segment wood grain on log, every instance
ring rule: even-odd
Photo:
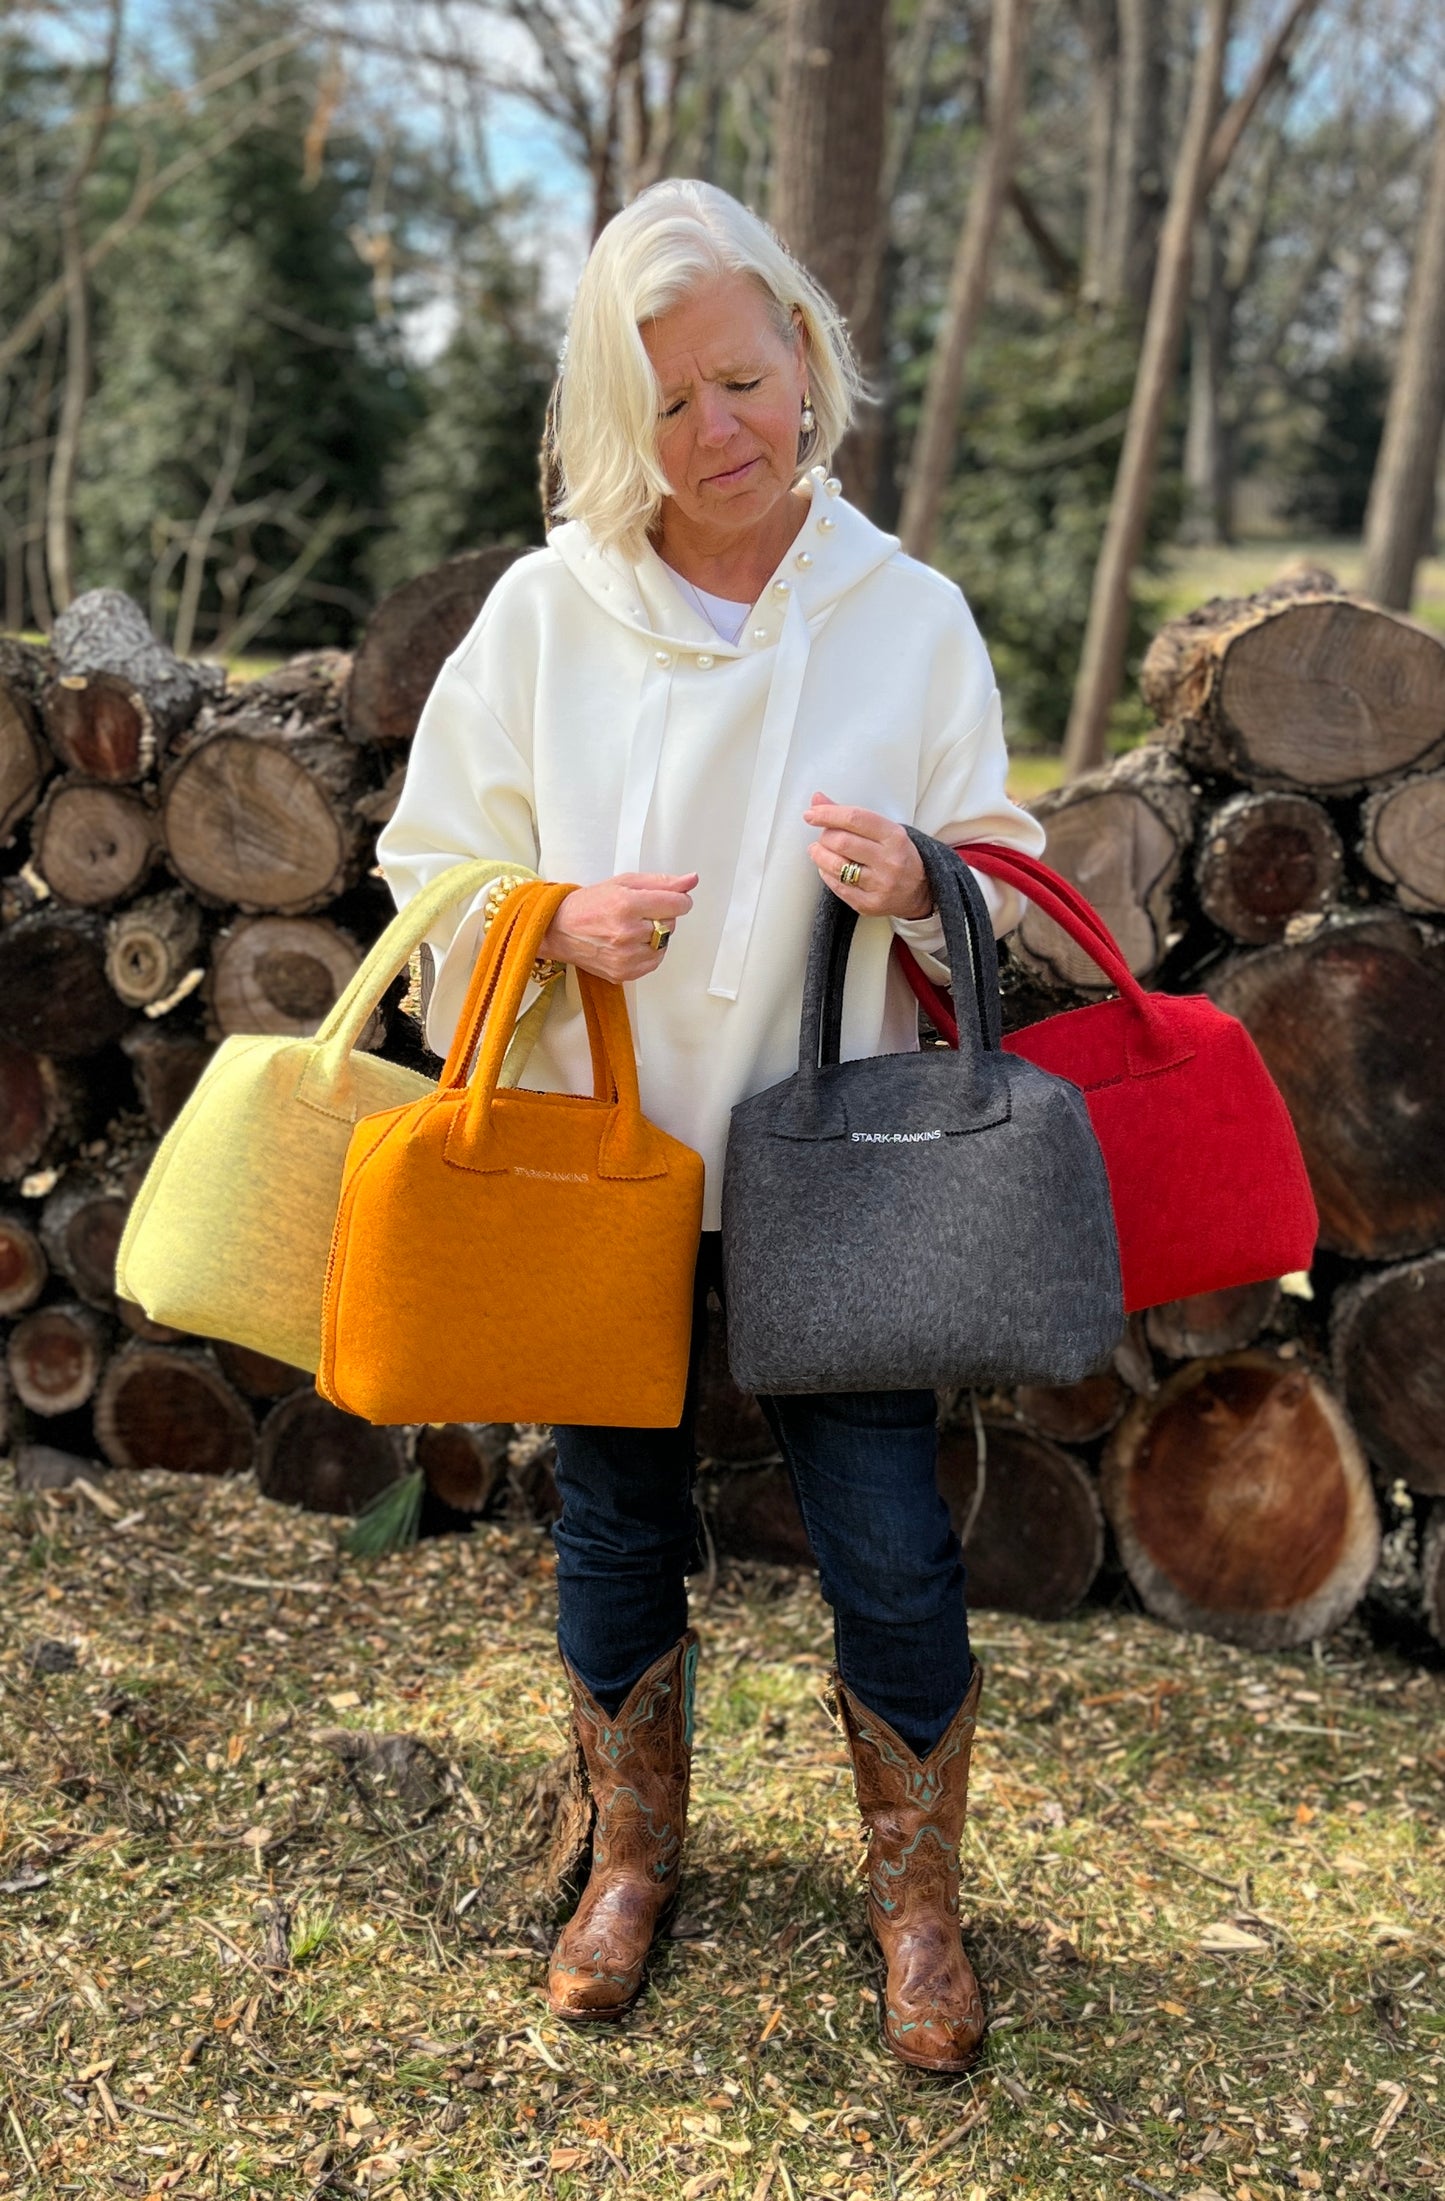
[[[212,1340],[211,1348],[224,1373],[237,1388],[252,1397],[272,1401],[285,1397],[302,1386],[313,1386],[314,1378],[310,1373],[248,1347],[221,1340]]]
[[[1343,873],[1343,850],[1338,833],[1324,808],[1307,796],[1290,792],[1240,794],[1211,814],[1201,832],[1195,872],[1201,907],[1214,922],[1241,942],[1258,945],[1281,939],[1291,918],[1304,913],[1325,911],[1335,899]]]
[[[43,1291],[48,1275],[48,1263],[39,1238],[25,1217],[14,1212],[0,1211],[0,1316],[12,1316],[33,1305]]]
[[[51,642],[60,674],[71,676],[116,676],[143,700],[148,717],[164,739],[188,724],[205,698],[218,696],[225,688],[225,669],[219,665],[180,659],[154,635],[142,607],[119,590],[96,589],[77,596],[55,621]]]
[[[34,866],[59,900],[78,906],[97,909],[125,898],[141,884],[160,851],[159,819],[153,805],[133,789],[77,778],[64,778],[52,784],[32,823],[31,841]]]
[[[1399,1476],[1412,1491],[1445,1496],[1445,1252],[1440,1252],[1367,1276],[1338,1294],[1331,1310],[1331,1340],[1334,1372],[1341,1395],[1370,1457],[1387,1476]]]
[[[415,1464],[423,1470],[428,1490],[447,1507],[460,1514],[480,1515],[506,1483],[513,1424],[478,1424],[447,1423],[420,1427],[414,1441]]]
[[[362,954],[351,937],[325,919],[270,916],[243,918],[216,936],[205,992],[212,1027],[218,1038],[237,1033],[265,1033],[290,1036],[312,1035],[358,967]]]
[[[1326,1386],[1297,1358],[1251,1351],[1191,1363],[1171,1377],[1152,1400],[1136,1400],[1105,1447],[1102,1496],[1128,1574],[1148,1609],[1175,1625],[1259,1649],[1282,1648],[1326,1635],[1347,1617],[1364,1593],[1378,1558],[1380,1529],[1368,1468],[1349,1421]]]
[[[71,1168],[47,1198],[41,1213],[40,1237],[51,1265],[86,1304],[108,1314],[115,1311],[115,1259],[132,1198],[112,1171],[79,1166]]]
[[[1144,659],[1140,688],[1157,718],[1168,723],[1167,739],[1195,767],[1240,779],[1255,787],[1293,787],[1335,794],[1350,792],[1423,766],[1445,750],[1445,722],[1439,702],[1445,677],[1445,644],[1402,618],[1342,597],[1265,596],[1241,600],[1217,599],[1160,630]]]
[[[1280,1297],[1278,1282],[1269,1281],[1210,1292],[1152,1307],[1145,1315],[1146,1332],[1152,1347],[1173,1360],[1222,1355],[1253,1343],[1278,1306]]]
[[[201,943],[202,919],[197,905],[181,890],[170,890],[136,902],[112,918],[107,926],[105,968],[110,983],[121,1002],[138,1009],[169,997],[195,962]]]
[[[754,1395],[740,1390],[732,1378],[727,1359],[726,1321],[715,1294],[710,1294],[705,1342],[699,1371],[695,1440],[702,1457],[724,1463],[746,1465],[777,1456],[778,1444]]]
[[[88,1113],[87,1090],[77,1071],[0,1036],[0,1180],[18,1181],[31,1171],[65,1156],[81,1137]]]
[[[1361,808],[1361,854],[1370,871],[1393,886],[1398,900],[1405,909],[1426,912],[1445,910],[1445,771],[1415,776],[1371,795]]]
[[[444,661],[467,634],[497,579],[529,546],[495,546],[454,557],[392,591],[374,610],[355,657],[345,701],[347,726],[353,740],[386,744],[410,742],[422,708]]]
[[[354,1514],[407,1470],[404,1437],[400,1428],[370,1425],[335,1408],[313,1391],[298,1390],[275,1405],[262,1423],[257,1451],[257,1480],[262,1493],[273,1500],[325,1513]]]
[[[252,1415],[205,1348],[166,1346],[138,1341],[124,1347],[108,1364],[95,1400],[94,1417],[96,1440],[111,1465],[125,1469],[164,1468],[179,1472],[227,1474],[244,1472],[251,1464],[256,1441]]]
[[[1021,1386],[1013,1394],[1016,1411],[1031,1428],[1044,1436],[1065,1444],[1084,1444],[1103,1436],[1119,1419],[1131,1395],[1121,1376],[1111,1367],[1067,1386]]]
[[[95,1390],[104,1361],[106,1340],[103,1326],[90,1310],[74,1304],[55,1304],[36,1308],[19,1318],[7,1340],[7,1365],[15,1394],[31,1411],[46,1417],[72,1412],[85,1404]]]
[[[1326,922],[1309,940],[1234,958],[1210,973],[1205,985],[1214,1001],[1244,1022],[1285,1099],[1298,1133],[1320,1213],[1320,1244],[1332,1250],[1377,1261],[1421,1251],[1445,1239],[1445,978],[1431,962],[1417,927],[1397,916],[1373,915]]]
[[[1193,835],[1194,794],[1187,773],[1156,744],[1130,752],[1105,771],[1089,774],[1040,798],[1031,808],[1048,830],[1047,861],[1077,885],[1098,910],[1136,976],[1148,977],[1162,959],[1171,934],[1174,888]],[[1110,985],[1095,963],[1052,922],[1029,905],[1010,943],[1011,953],[1029,968],[1067,989],[1099,993]]]
[[[0,678],[0,846],[8,845],[18,824],[33,810],[53,760],[40,738],[38,716],[29,695],[21,688]]]
[[[92,1053],[116,1040],[129,1018],[105,977],[103,923],[89,912],[45,907],[0,931],[0,1034],[40,1053],[65,1058]]]
[[[141,1023],[123,1035],[120,1044],[131,1063],[138,1097],[150,1126],[160,1135],[168,1129],[192,1091],[215,1049],[203,1034],[187,1031],[172,1032],[155,1023]]]
[[[364,760],[344,737],[269,725],[262,732],[237,720],[192,745],[167,771],[162,787],[163,823],[168,854],[178,877],[206,902],[243,910],[298,914],[321,908],[355,882],[361,871],[370,836],[355,812],[355,801],[370,784]]]
[[[48,684],[41,697],[45,730],[54,753],[64,768],[96,781],[127,785],[147,779],[155,771],[159,747],[154,721],[144,699],[124,677],[109,673],[61,676]]]
[[[970,1607],[1016,1612],[1042,1619],[1060,1619],[1073,1610],[1091,1587],[1103,1559],[1103,1519],[1095,1483],[1081,1463],[1055,1444],[1013,1422],[983,1417],[982,1461],[975,1427],[966,1415],[940,1435],[938,1481],[965,1549]]]

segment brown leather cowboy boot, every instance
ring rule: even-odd
[[[690,1629],[637,1682],[616,1715],[607,1716],[564,1659],[572,1694],[574,1725],[595,1809],[590,1875],[578,1908],[559,1936],[549,1967],[549,2004],[554,2015],[574,2024],[620,2017],[640,1992],[648,1952],[661,1918],[676,1894],[689,1791],[697,1637]]]
[[[959,1934],[959,1845],[966,1812],[968,1775],[983,1670],[976,1663],[968,1690],[950,1725],[926,1759],[920,1760],[885,1721],[868,1711],[835,1674],[835,1686],[850,1751],[859,1806],[868,1834],[868,1920],[887,1965],[882,2034],[890,2050],[909,2066],[945,2073],[964,2072],[975,2059],[984,2037],[985,2021],[981,1993]]]

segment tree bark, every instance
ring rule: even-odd
[[[1406,611],[1412,602],[1418,562],[1428,552],[1445,414],[1445,102],[1442,98],[1436,122],[1429,177],[1418,231],[1414,264],[1384,428],[1365,518],[1365,593],[1379,602]]]
[[[48,772],[53,769],[52,761],[40,739],[37,714],[31,697],[18,683],[7,681],[0,669],[0,846],[8,845],[18,824],[33,810]]]
[[[1161,134],[1165,87],[1164,17],[1155,0],[1116,0],[1118,30],[1116,120],[1113,135],[1108,224],[1102,272],[1102,304],[1113,310],[1131,307],[1142,313],[1149,301],[1164,204]]]
[[[1092,592],[1081,661],[1064,742],[1065,772],[1073,779],[1101,764],[1105,753],[1108,722],[1124,671],[1132,576],[1142,544],[1165,414],[1172,390],[1188,296],[1193,232],[1201,203],[1208,145],[1219,103],[1232,0],[1209,0],[1206,31],[1196,60],[1187,121],[1164,224],[1128,424]]]
[[[1136,1401],[1107,1445],[1102,1474],[1103,1499],[1127,1573],[1147,1608],[1174,1626],[1262,1650],[1293,1646],[1327,1635],[1355,1609],[1375,1570],[1380,1538],[1378,1515],[1364,1456],[1341,1406],[1299,1359],[1252,1351],[1192,1363],[1174,1374],[1153,1399]]]
[[[225,670],[219,665],[183,661],[155,636],[140,606],[118,589],[96,589],[79,596],[55,621],[51,640],[60,674],[71,678],[112,675],[142,699],[149,721],[162,745],[189,724],[204,700],[217,698],[225,688]],[[79,759],[69,760],[82,769],[96,770]]]
[[[882,364],[881,289],[874,283],[866,323],[858,318],[859,277],[875,253],[877,228],[888,219],[881,192],[888,81],[889,0],[786,0],[776,105],[775,160],[771,212],[774,227],[843,313],[865,378],[876,384]],[[871,407],[834,460],[848,467],[853,500],[868,510],[875,495],[881,422]]]
[[[493,546],[456,556],[399,586],[379,601],[367,624],[343,689],[345,728],[354,741],[395,747],[411,742],[423,706],[446,658],[465,637],[500,576],[526,552],[526,546]]]
[[[910,458],[899,532],[909,554],[925,561],[930,557],[956,452],[959,404],[968,352],[985,304],[994,241],[1013,166],[1028,31],[1029,0],[995,0],[992,7],[985,134],[978,163],[970,182],[968,209],[955,254],[943,316],[935,340],[919,424]]]

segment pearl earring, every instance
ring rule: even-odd
[[[816,429],[816,418],[813,407],[810,393],[805,390],[803,401],[801,417],[801,430],[804,435],[811,435]]]

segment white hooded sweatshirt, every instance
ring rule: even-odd
[[[399,907],[442,870],[465,857],[507,857],[554,881],[588,885],[627,871],[700,875],[659,968],[627,988],[645,1113],[706,1160],[705,1230],[719,1228],[723,1156],[732,1106],[796,1069],[803,975],[821,880],[806,851],[818,832],[803,821],[815,789],[953,842],[988,838],[1040,853],[1043,828],[1007,800],[1000,701],[987,652],[960,591],[825,487],[820,468],[807,481],[808,516],[733,646],[721,639],[649,547],[635,565],[570,522],[502,575],[471,631],[443,667],[418,726],[399,803],[378,841],[378,859]],[[936,917],[917,922],[861,919],[849,961],[843,1029],[844,1058],[917,1048],[915,1001],[888,954],[896,930],[941,979],[942,928]],[[439,1054],[449,1047],[481,936],[480,907],[453,912],[427,936],[437,962],[426,1037]],[[590,1060],[575,973],[569,973],[524,1074],[532,1089],[590,1091]],[[1017,921],[1017,898],[982,879],[999,931]]]

